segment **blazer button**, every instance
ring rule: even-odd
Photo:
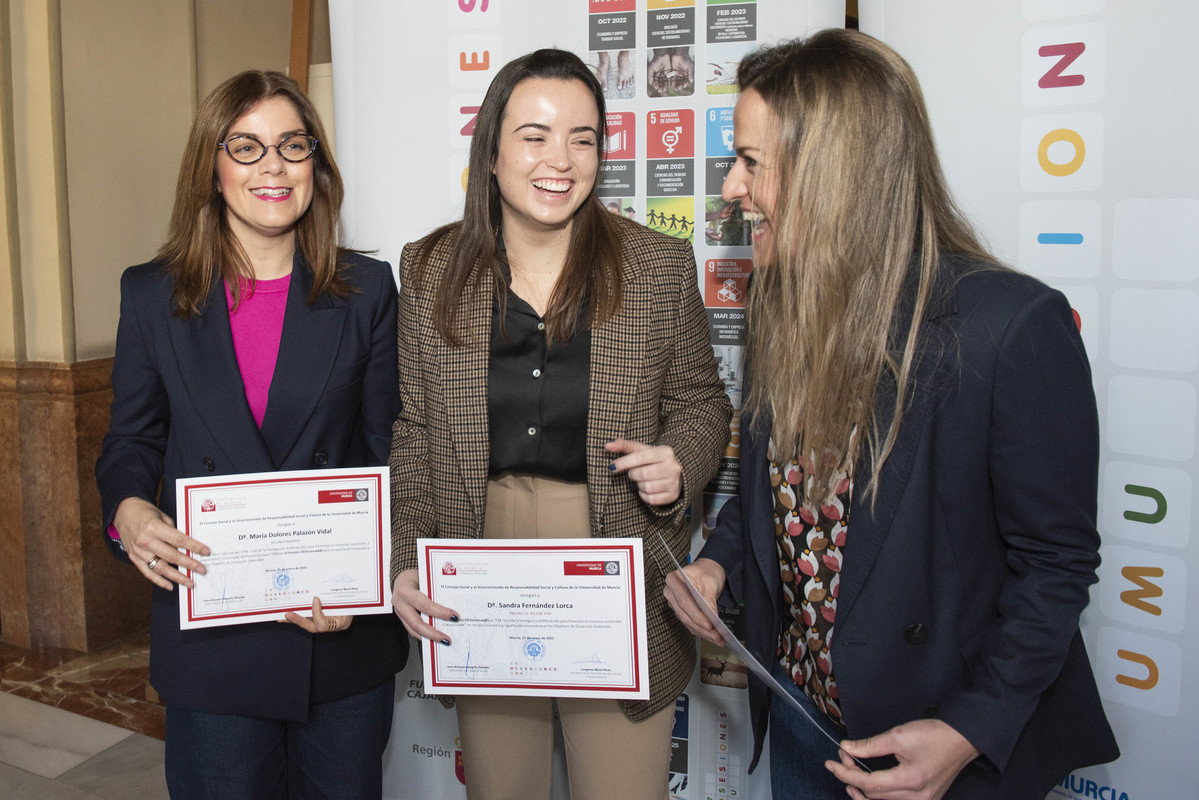
[[[322,467],[328,464],[329,459],[327,453],[323,451],[317,451],[314,455],[314,464],[319,467]]]
[[[909,626],[904,630],[903,635],[904,640],[909,644],[916,645],[924,643],[928,637],[928,631],[927,626],[922,623],[916,623]]]
[[[939,705],[934,704],[925,708],[922,713],[922,717],[930,719],[935,717],[939,710]]]
[[[208,472],[213,472],[215,469],[215,462],[209,457],[205,456],[202,460],[203,465]]]

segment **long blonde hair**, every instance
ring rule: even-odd
[[[937,283],[943,251],[966,253],[992,261],[951,198],[939,164],[921,91],[911,67],[892,49],[868,36],[849,30],[826,30],[807,39],[790,41],[750,53],[738,68],[741,91],[756,90],[774,116],[763,156],[778,175],[778,195],[771,213],[773,244],[765,262],[758,262],[747,302],[750,393],[746,406],[758,419],[770,414],[775,461],[800,460],[811,477],[806,500],[818,502],[829,496],[837,471],[860,466],[864,448],[869,457],[870,475],[855,474],[872,506],[880,471],[895,443],[911,389],[923,322]],[[893,380],[897,399],[889,420],[875,418],[876,399],[886,378]]]

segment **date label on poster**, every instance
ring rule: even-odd
[[[592,14],[589,18],[589,47],[590,51],[625,50],[634,48],[636,43],[636,17],[634,13],[620,13],[616,14]]]
[[[648,15],[647,38],[649,47],[654,48],[691,45],[695,43],[695,8],[680,8],[670,10],[650,11]]]
[[[667,159],[647,161],[647,195],[652,196],[661,196],[690,195],[694,194],[694,159],[673,160]]]
[[[756,5],[749,4],[745,5],[727,5],[707,8],[707,43],[749,42],[757,39]]]

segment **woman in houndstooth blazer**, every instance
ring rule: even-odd
[[[693,670],[695,642],[669,611],[661,591],[671,564],[663,540],[680,560],[689,552],[687,513],[715,472],[728,438],[731,407],[716,369],[691,246],[605,212],[595,193],[605,119],[602,89],[576,55],[544,49],[516,60],[499,71],[480,110],[472,145],[465,218],[404,248],[398,336],[402,412],[394,427],[391,453],[395,610],[411,634],[439,641],[447,635],[422,622],[421,614],[449,621],[456,612],[434,603],[416,588],[416,538],[635,536],[644,538],[651,697],[645,701],[461,696],[457,701],[468,797],[549,797],[553,706],[562,720],[572,797],[662,798],[666,790],[674,703]]]

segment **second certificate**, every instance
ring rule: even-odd
[[[621,539],[450,540],[418,539],[420,586],[434,601],[458,611],[459,622],[429,621],[453,641],[449,646],[423,641],[425,693],[646,699],[649,695],[642,551],[641,539]]]

